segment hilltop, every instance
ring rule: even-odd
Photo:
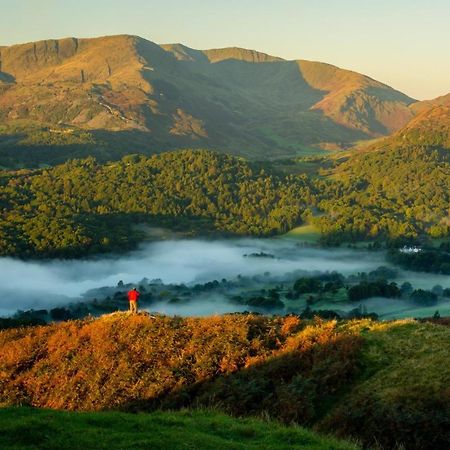
[[[415,116],[398,130],[387,138],[381,139],[366,147],[362,152],[368,152],[382,150],[396,150],[410,148],[443,149],[450,149],[450,94],[430,100],[415,103],[410,107]]]
[[[356,140],[387,135],[399,129],[413,117],[411,106],[415,100],[367,76],[323,63],[300,60],[288,61],[251,50],[236,48],[194,50],[180,44],[160,45],[135,36],[121,35],[90,39],[71,38],[36,42],[0,48],[0,132],[0,161],[26,165],[34,157],[34,163],[63,161],[69,157],[92,154],[109,159],[137,150],[148,153],[182,147],[208,147],[252,158],[270,158],[315,152],[322,146],[345,146]],[[58,151],[48,152],[49,145]]]
[[[415,105],[415,111],[417,115],[403,128],[396,133],[390,140],[398,146],[414,145],[450,149],[450,94],[430,101],[421,102]]]
[[[93,411],[103,410],[146,411],[201,407],[214,407],[234,416],[262,415],[286,422],[307,425],[321,431],[359,439],[365,445],[380,444],[384,449],[403,444],[409,449],[443,449],[448,439],[448,422],[450,403],[448,384],[450,376],[447,360],[449,350],[450,330],[445,324],[404,321],[378,323],[365,320],[344,322],[313,320],[303,320],[297,316],[275,317],[240,314],[203,318],[184,318],[116,313],[94,320],[64,322],[47,326],[5,330],[0,332],[0,402],[3,406],[22,405],[59,409]]]

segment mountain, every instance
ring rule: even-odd
[[[415,144],[450,149],[450,94],[433,100],[421,102],[413,105],[413,110],[417,115],[402,129],[396,134],[395,138],[399,138],[405,144]]]
[[[423,101],[412,104],[410,108],[414,116],[401,128],[390,136],[386,138],[378,140],[371,145],[365,146],[365,151],[370,152],[381,150],[404,150],[408,148],[415,147],[430,149],[450,149],[450,93],[432,100]]]
[[[413,116],[411,106],[415,100],[369,77],[327,64],[302,60],[290,61],[250,50],[235,48],[195,50],[179,44],[159,45],[135,36],[121,35],[91,39],[70,38],[37,42],[0,48],[0,163],[35,159],[36,163],[60,161],[75,156],[84,156],[95,151],[103,159],[138,151],[150,153],[181,147],[208,147],[253,158],[271,158],[318,151],[316,147],[345,146],[354,141],[390,134],[405,125]],[[49,145],[58,151],[48,152]]]

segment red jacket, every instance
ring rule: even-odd
[[[128,300],[131,301],[137,301],[140,295],[140,292],[136,290],[133,289],[128,292]]]

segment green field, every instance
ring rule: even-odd
[[[319,435],[296,426],[283,426],[278,423],[249,418],[232,418],[226,415],[211,411],[156,412],[149,414],[130,414],[114,412],[79,413],[26,408],[0,408],[0,449],[127,449],[145,448],[158,449],[276,449],[329,450],[355,450],[360,448],[350,443]]]
[[[320,233],[318,229],[315,225],[311,225],[303,225],[295,228],[291,230],[287,233],[280,237],[285,238],[293,239],[298,242],[302,242],[306,243],[313,244],[318,242],[320,238]]]

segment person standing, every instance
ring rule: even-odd
[[[137,313],[138,310],[137,305],[138,300],[140,295],[140,292],[134,287],[133,289],[128,292],[129,308],[130,312],[133,313]]]

